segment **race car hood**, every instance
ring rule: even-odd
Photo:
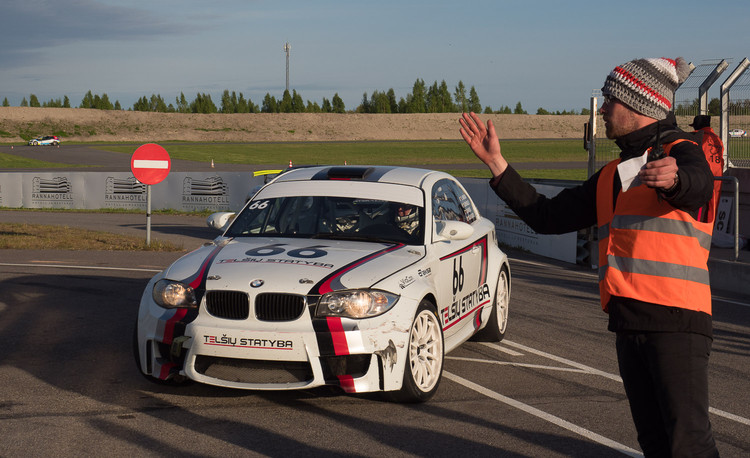
[[[346,241],[254,237],[233,239],[225,243],[209,244],[183,257],[170,266],[166,274],[167,278],[183,281],[195,288],[220,289],[248,291],[252,287],[255,292],[284,292],[298,294],[323,294],[333,290],[368,287],[418,261],[424,256],[424,247],[395,244]]]

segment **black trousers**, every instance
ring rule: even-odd
[[[700,334],[677,332],[647,332],[643,333],[618,333],[616,341],[619,368],[638,435],[638,440],[645,457],[717,457],[718,453],[713,436],[708,411],[708,363],[712,339]]]

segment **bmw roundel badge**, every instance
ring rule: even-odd
[[[256,288],[260,287],[264,284],[264,280],[260,279],[257,279],[252,281],[251,280],[250,285],[251,287]]]

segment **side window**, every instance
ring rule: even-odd
[[[455,191],[455,187],[450,180],[445,179],[437,182],[433,187],[432,194],[433,216],[435,220],[451,220],[467,222],[466,214]]]
[[[461,187],[457,186],[455,182],[449,181],[449,186],[453,189],[456,196],[465,216],[465,220],[464,221],[470,224],[476,221],[477,217],[474,210],[471,200]]]

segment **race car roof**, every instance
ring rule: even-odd
[[[320,166],[316,167],[307,167],[296,169],[292,169],[280,175],[275,181],[324,180],[342,180],[387,183],[421,187],[422,183],[427,176],[433,174],[442,174],[442,172],[424,169],[405,167],[383,166]]]

